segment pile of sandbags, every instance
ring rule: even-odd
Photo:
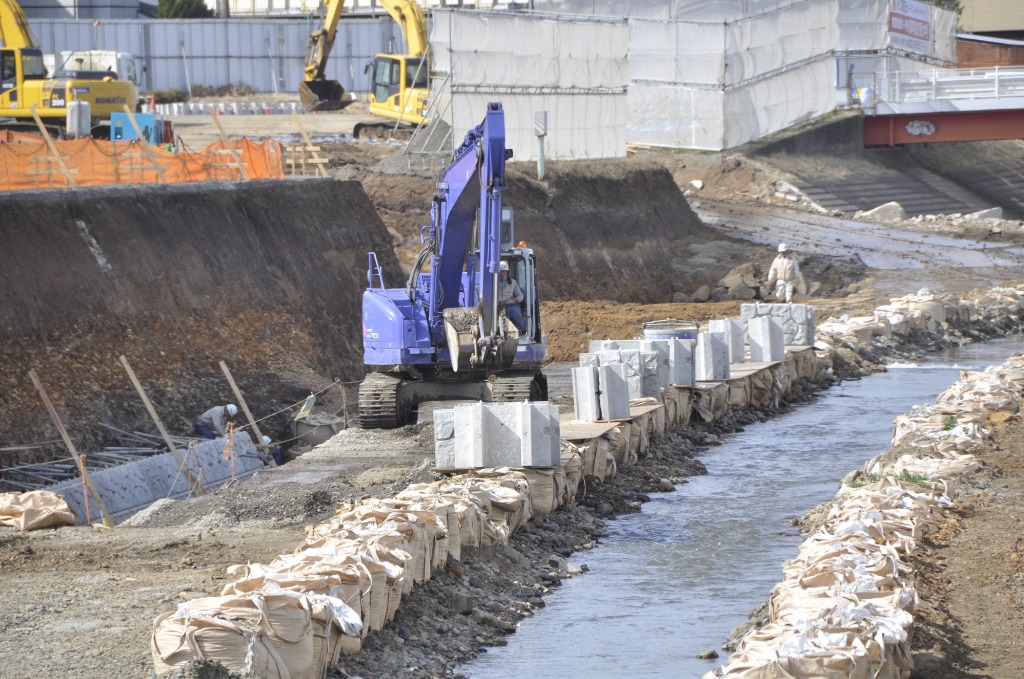
[[[390,621],[415,583],[428,581],[435,570],[445,567],[449,556],[460,560],[463,548],[502,544],[533,516],[573,503],[585,462],[575,446],[563,446],[563,467],[543,470],[483,469],[428,484],[414,484],[391,499],[368,499],[358,503],[338,503],[332,518],[306,528],[307,540],[292,554],[280,555],[269,563],[231,566],[227,574],[237,577],[218,596],[195,599],[156,619],[150,641],[156,672],[163,673],[195,659],[219,660],[232,672],[255,672],[254,676],[276,679],[321,679],[341,655],[359,652],[362,638]]]
[[[1024,389],[1024,357],[1015,354],[1003,365],[977,372],[963,371],[961,380],[940,395],[934,407],[916,409],[898,419],[893,444],[908,444],[916,454],[882,455],[867,463],[865,470],[881,477],[878,481],[856,488],[844,485],[821,528],[801,545],[798,557],[784,564],[784,581],[774,588],[770,604],[770,624],[743,638],[722,676],[747,679],[807,678],[820,676],[908,679],[912,668],[909,643],[917,594],[902,578],[911,568],[909,557],[924,534],[936,529],[951,501],[945,494],[946,480],[979,468],[980,462],[968,451],[989,434],[989,425],[1016,415]],[[929,480],[926,486],[908,483],[906,474],[920,475]]]

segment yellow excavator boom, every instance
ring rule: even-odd
[[[28,23],[27,18],[19,4],[13,0],[0,0],[0,47],[12,49],[37,47],[37,42]]]
[[[428,47],[427,25],[425,17],[421,8],[415,0],[379,0],[380,3],[401,28],[406,46],[406,56],[418,57],[426,55]]]

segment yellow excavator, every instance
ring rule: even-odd
[[[138,100],[136,86],[128,80],[118,80],[112,75],[105,72],[97,72],[87,77],[61,78],[49,77],[43,63],[43,54],[29,26],[27,18],[16,0],[0,0],[0,118],[15,119],[6,126],[32,131],[36,128],[33,118],[33,108],[46,126],[60,132],[65,129],[68,103],[75,99],[89,103],[91,123],[109,122],[112,112],[121,112],[126,104],[134,110]]]
[[[408,136],[415,127],[426,123],[429,89],[429,63],[426,19],[420,6],[413,0],[377,0],[401,28],[406,49],[406,54],[376,54],[366,69],[370,75],[369,113],[394,122],[372,121],[358,123],[354,130],[355,138]],[[301,103],[309,111],[340,110],[356,100],[337,81],[325,79],[324,71],[333,44],[344,0],[327,0],[323,23],[311,36],[304,81],[299,86]]]

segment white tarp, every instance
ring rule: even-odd
[[[956,62],[956,28],[958,17],[956,12],[939,8],[920,0],[841,0],[839,12],[840,39],[838,51],[877,51],[891,49],[928,58],[952,63]]]
[[[539,11],[652,19],[657,20],[677,20],[719,22],[729,22],[748,17],[770,13],[797,3],[802,0],[533,0],[532,8]]]
[[[435,69],[440,75],[432,88],[435,92],[446,79],[452,105],[443,108],[443,116],[452,126],[457,144],[467,129],[480,123],[488,101],[500,101],[505,109],[506,143],[518,160],[535,160],[539,155],[534,123],[537,112],[547,112],[546,158],[554,159],[623,157],[626,150],[626,91],[629,84],[628,50],[629,36],[626,20],[615,20],[543,15],[531,13],[435,11],[431,43]]]
[[[629,95],[629,142],[647,145],[719,150],[751,141],[834,109],[834,65],[829,56],[839,39],[837,0],[799,0],[781,9],[730,23],[671,22],[630,19],[630,56],[633,74]]]

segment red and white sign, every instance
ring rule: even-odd
[[[888,33],[890,47],[924,55],[931,55],[931,32],[930,7],[927,3],[917,0],[891,0],[890,4]]]

